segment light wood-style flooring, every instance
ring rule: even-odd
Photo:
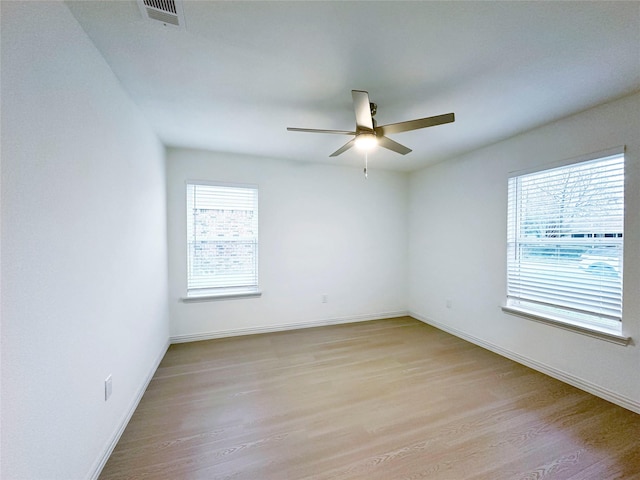
[[[466,480],[471,479],[568,479],[575,480],[640,479],[640,416],[406,316],[401,318],[173,345],[171,346],[99,479],[176,479],[241,480],[364,479],[369,480],[424,479]]]

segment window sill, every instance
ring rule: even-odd
[[[250,292],[231,292],[212,294],[206,294],[183,297],[181,299],[182,302],[187,303],[201,302],[232,299],[260,297],[263,293],[260,291],[252,291]]]
[[[623,335],[619,332],[609,329],[566,320],[562,320],[526,309],[510,306],[501,306],[502,310],[506,313],[515,315],[543,323],[579,333],[621,345],[626,346],[630,343],[631,338]]]

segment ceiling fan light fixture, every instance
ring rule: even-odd
[[[355,140],[355,146],[359,149],[363,151],[370,151],[374,149],[378,144],[377,138],[374,134],[368,133],[362,133],[358,134]]]

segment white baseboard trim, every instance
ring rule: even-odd
[[[587,392],[634,412],[640,414],[640,402],[622,395],[576,376],[565,372],[545,364],[483,340],[452,327],[443,324],[410,311],[409,316],[458,337],[526,366]]]
[[[137,391],[136,395],[130,404],[128,409],[120,420],[118,428],[108,443],[100,457],[96,461],[90,470],[91,474],[88,478],[92,480],[97,480],[109,458],[116,446],[135,411],[142,398],[160,363],[164,357],[170,345],[169,339],[167,341],[156,359],[145,380]]]
[[[266,333],[270,333],[282,331],[350,323],[384,319],[406,316],[409,314],[405,309],[401,311],[396,311],[340,317],[321,319],[299,322],[242,328],[192,334],[178,335],[170,337],[170,342],[172,344],[239,336]]]

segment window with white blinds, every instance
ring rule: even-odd
[[[234,186],[204,183],[187,183],[187,234],[188,264],[187,297],[221,295],[250,294],[258,291],[258,188],[251,186]]]
[[[508,188],[508,220],[507,305],[570,323],[590,325],[620,331],[622,314],[624,184],[624,154],[620,153],[592,160],[509,178]]]

